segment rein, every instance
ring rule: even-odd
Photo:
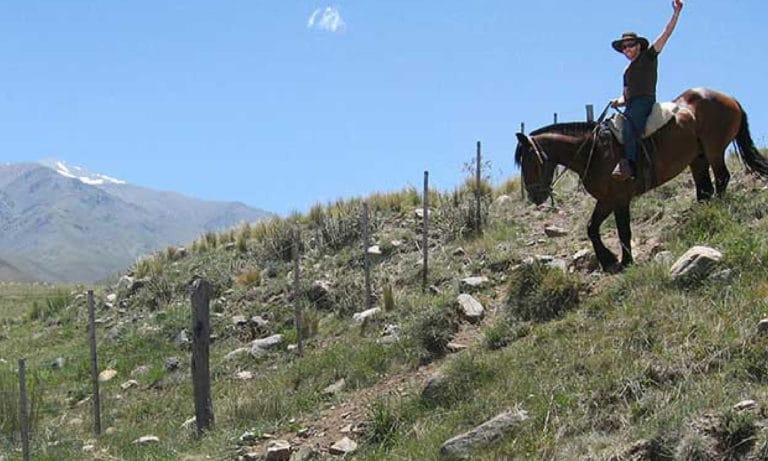
[[[580,182],[582,186],[586,178],[597,143],[597,132],[601,124],[604,120],[611,105],[610,101],[603,110],[597,120],[595,126],[590,134],[582,142],[574,155],[569,160],[565,166],[557,175],[548,187],[550,192],[558,182],[571,167],[573,160],[579,156],[590,139],[593,140],[592,144],[583,173],[580,177]],[[532,137],[528,138],[541,165],[548,157],[544,151],[537,145]],[[537,184],[530,187],[540,188],[541,186]]]

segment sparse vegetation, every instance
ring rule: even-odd
[[[366,307],[362,273],[361,198],[314,206],[306,216],[298,215],[243,226],[221,234],[208,233],[193,243],[189,252],[170,249],[136,262],[122,288],[96,287],[100,368],[116,370],[116,378],[102,383],[105,435],[92,435],[84,287],[0,285],[0,449],[7,460],[19,460],[15,362],[20,356],[28,359],[30,389],[35,393],[34,459],[186,459],[233,459],[244,452],[263,450],[266,433],[327,448],[345,425],[361,446],[349,459],[438,459],[441,443],[512,407],[526,410],[530,418],[513,433],[472,456],[479,460],[516,459],[610,460],[763,459],[768,451],[766,420],[768,364],[766,336],[757,326],[766,313],[768,248],[767,193],[737,170],[729,195],[706,204],[694,204],[694,194],[683,178],[639,199],[634,206],[636,265],[617,275],[525,261],[546,254],[568,267],[571,255],[588,245],[583,232],[592,202],[576,192],[579,184],[567,176],[558,184],[556,207],[523,205],[519,198],[519,183],[511,180],[496,189],[483,184],[483,234],[475,233],[472,182],[453,193],[430,192],[430,290],[421,291],[421,241],[420,194],[413,189],[370,196],[370,238],[383,252],[373,262],[374,306],[382,308],[375,320],[359,325],[351,317]],[[193,414],[189,367],[189,284],[196,275],[214,284],[211,357],[216,427],[201,439],[180,426]],[[670,282],[669,261],[654,259],[662,249],[677,257],[694,244],[712,245],[724,253],[721,269],[731,269],[730,276],[684,286]],[[488,284],[471,292],[485,308],[486,318],[478,325],[464,321],[455,307],[461,278],[486,275]],[[294,231],[299,230],[301,286],[297,300],[292,289]],[[251,356],[250,340],[281,334],[284,344]],[[301,306],[304,356],[287,347],[299,338],[293,316],[296,303]],[[554,223],[571,229],[567,237],[545,239],[542,228]],[[435,371],[444,375],[427,398],[422,395],[425,379]],[[161,442],[143,447],[132,441],[151,433]],[[736,402],[755,399],[755,409],[733,409]],[[469,349],[455,354],[448,343],[459,340]],[[491,202],[503,193],[512,196],[502,208]],[[321,310],[309,293],[329,301]],[[332,392],[325,390],[343,380],[344,386]],[[132,379],[139,386],[121,388]]]

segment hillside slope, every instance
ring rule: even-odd
[[[28,279],[53,282],[86,282],[104,279],[115,274],[141,256],[166,246],[190,241],[205,232],[222,230],[242,222],[254,222],[271,214],[236,203],[213,202],[194,199],[169,192],[160,192],[123,183],[97,183],[81,178],[66,176],[55,169],[35,164],[0,165],[0,242],[0,256],[25,274]]]
[[[121,282],[98,293],[100,364],[117,375],[102,385],[107,433],[97,438],[91,435],[84,337],[85,300],[78,288],[61,303],[51,302],[1,323],[2,358],[10,364],[25,354],[45,389],[34,443],[42,459],[262,459],[283,439],[297,459],[335,459],[345,436],[357,446],[345,459],[440,459],[444,442],[506,411],[525,412],[525,418],[488,444],[471,449],[470,458],[483,460],[516,459],[611,460],[766,459],[768,448],[766,336],[760,322],[766,315],[768,251],[768,195],[762,182],[736,169],[728,196],[705,204],[694,203],[692,183],[685,176],[635,201],[632,211],[636,265],[615,276],[596,271],[585,230],[592,203],[570,178],[559,183],[556,204],[534,207],[521,201],[514,181],[485,195],[483,235],[472,232],[473,200],[469,189],[431,196],[428,290],[421,290],[422,226],[416,191],[369,196],[373,306],[382,308],[365,321],[355,318],[366,306],[360,199],[313,208],[308,215],[270,221],[198,240],[184,253],[171,248],[138,262]],[[189,282],[201,276],[215,288],[211,304],[214,341],[211,352],[216,427],[203,438],[195,438],[187,421],[193,414],[189,356],[190,319]],[[723,258],[706,279],[677,282],[668,273],[673,261],[694,245],[707,245],[722,251]],[[295,229],[301,229],[300,298],[294,296],[291,246]],[[304,357],[297,354],[293,313],[297,301],[303,309]],[[461,310],[459,295],[471,295],[483,308],[483,316]],[[616,251],[618,244],[610,219],[602,230],[608,245]],[[159,438],[154,444],[133,443],[146,434]]]

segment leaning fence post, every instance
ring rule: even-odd
[[[300,280],[300,255],[299,251],[300,239],[300,232],[297,227],[294,231],[293,256],[294,262],[294,304],[295,323],[297,334],[297,340],[299,356],[303,356],[303,338],[301,313]]]
[[[423,260],[422,283],[422,291],[426,291],[428,278],[428,244],[429,222],[429,172],[424,170],[423,210],[423,240],[422,244],[423,250]]]
[[[482,234],[481,209],[481,142],[477,140],[476,149],[476,175],[475,206],[475,213],[476,229],[478,234]]]
[[[370,270],[369,239],[369,205],[366,201],[363,205],[363,223],[362,230],[364,254],[364,270],[365,282],[366,298],[365,305],[367,310],[372,309],[372,294]]]
[[[25,359],[18,360],[19,372],[20,400],[20,429],[22,441],[22,445],[23,461],[30,461],[29,436],[29,421],[27,407],[28,402],[26,384],[26,363]]]
[[[100,401],[99,378],[97,354],[95,315],[95,309],[94,294],[93,290],[88,290],[87,295],[87,300],[89,316],[89,337],[91,364],[91,373],[93,392],[93,402],[94,430],[96,435],[101,435],[101,414]]]
[[[193,337],[191,365],[195,406],[195,412],[197,435],[201,436],[205,431],[213,427],[214,417],[211,393],[211,387],[209,361],[210,331],[210,311],[209,306],[212,290],[211,285],[206,281],[199,278],[193,281],[191,298],[192,310],[192,333]]]

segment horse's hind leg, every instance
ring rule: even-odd
[[[703,153],[697,156],[691,164],[690,168],[696,187],[696,197],[698,201],[702,201],[709,200],[714,194],[714,189],[709,172],[709,163]]]
[[[600,227],[607,217],[611,214],[612,210],[603,206],[599,201],[596,205],[590,218],[587,230],[588,236],[591,241],[597,258],[603,270],[607,272],[615,271],[618,261],[616,257],[603,243],[600,237]]]
[[[701,143],[705,156],[713,171],[715,180],[715,189],[718,196],[723,196],[730,180],[730,174],[725,163],[725,152],[728,145],[729,141],[720,139],[716,140],[713,139],[709,140],[703,139]]]
[[[632,264],[633,260],[631,248],[631,237],[630,214],[629,204],[617,207],[614,211],[622,252],[621,265],[622,267],[626,267]]]

